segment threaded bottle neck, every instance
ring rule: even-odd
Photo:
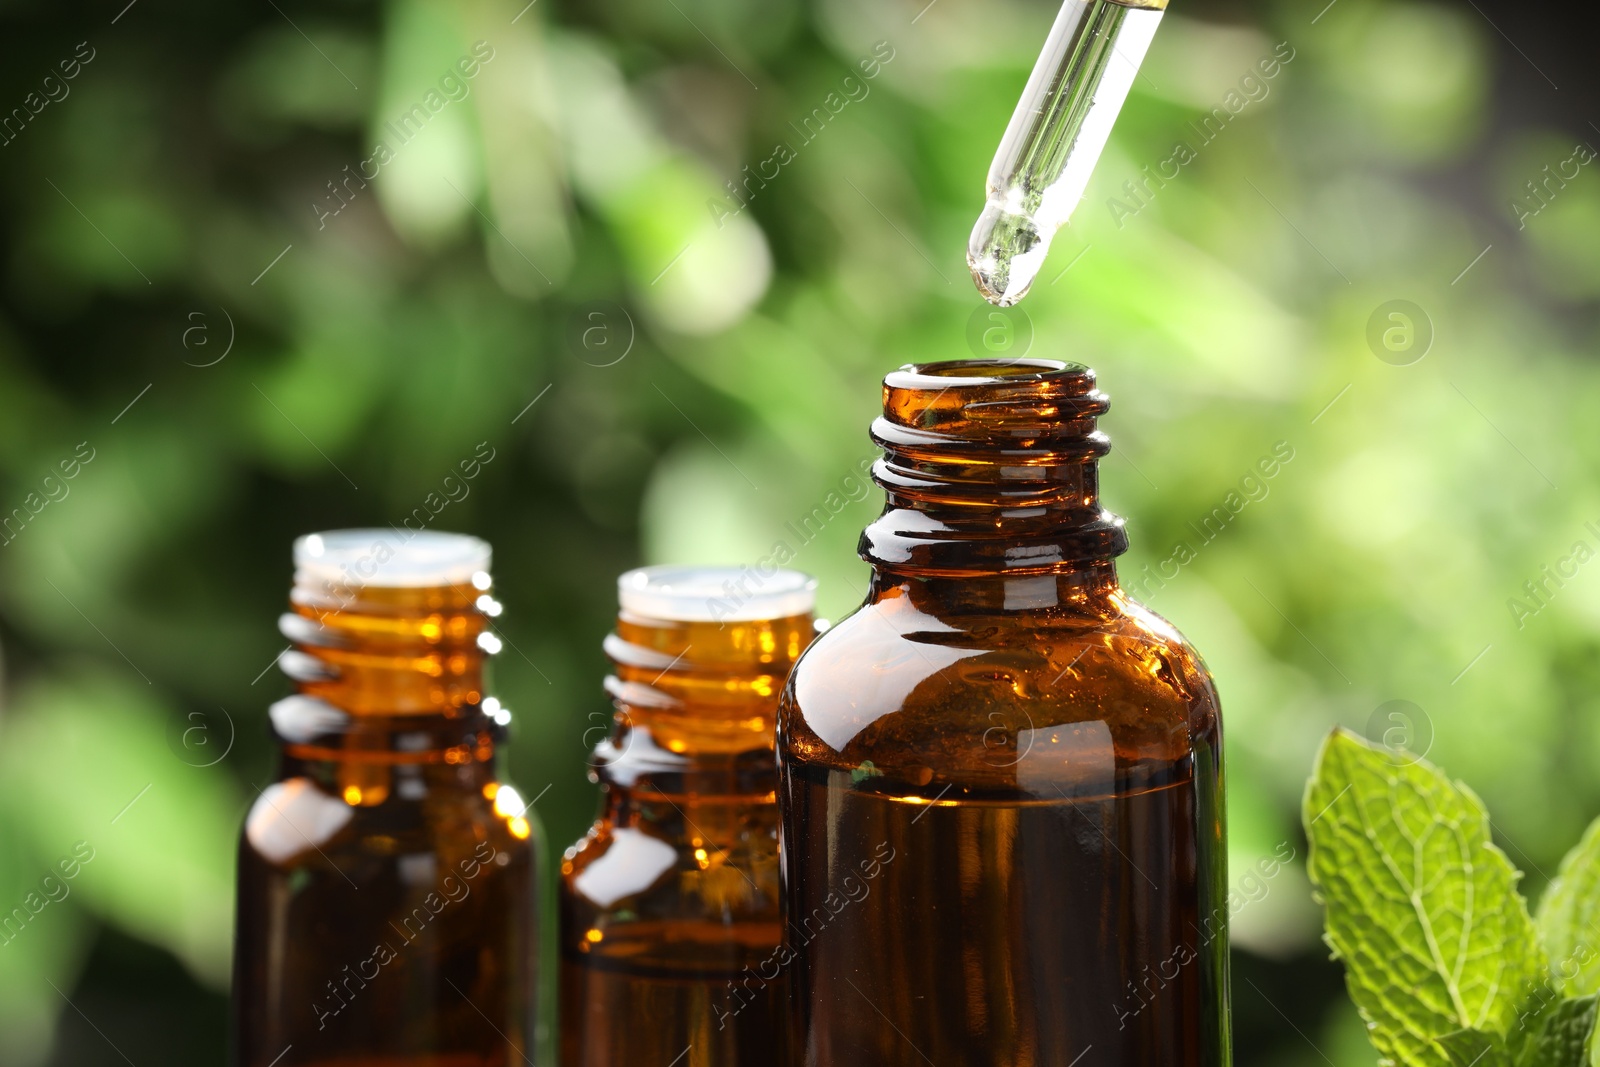
[[[489,546],[475,538],[443,533],[406,534],[393,530],[350,530],[310,535],[296,542],[296,571],[290,611],[279,617],[280,631],[293,645],[279,656],[278,665],[295,683],[297,693],[273,704],[269,716],[288,766],[318,779],[352,805],[378,805],[396,793],[418,800],[429,785],[491,784],[492,761],[510,715],[483,690],[486,659],[499,646],[489,622],[501,609],[490,593]]]
[[[280,617],[279,630],[295,646],[280,657],[279,666],[295,683],[299,694],[320,700],[349,714],[370,716],[453,715],[482,702],[487,651],[489,618],[478,602],[487,598],[487,590],[443,586],[417,589],[365,589],[360,599],[334,606],[295,594],[291,610]]]
[[[877,567],[921,577],[955,577],[974,574],[1027,575],[1059,573],[1115,558],[1128,547],[1121,519],[1099,506],[1097,462],[1111,447],[1095,421],[1110,408],[1107,397],[1094,388],[1095,374],[1085,366],[1050,360],[965,360],[908,365],[884,378],[883,415],[872,423],[871,437],[885,451],[872,473],[887,495],[886,511],[862,533],[860,556]]]
[[[592,766],[603,781],[628,787],[647,777],[655,781],[718,765],[737,775],[742,762],[764,779],[770,776],[777,703],[790,670],[815,633],[812,612],[815,581],[797,572],[781,571],[765,576],[731,568],[662,568],[631,571],[620,580],[623,601],[615,631],[605,639],[604,648],[615,669],[604,681],[615,708],[611,733],[597,748]]]

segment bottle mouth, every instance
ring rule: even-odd
[[[991,358],[969,359],[907,364],[885,376],[885,388],[901,390],[942,390],[1003,387],[1010,385],[1057,385],[1076,389],[1080,395],[1093,390],[1095,373],[1085,365],[1066,361],[1038,358],[995,359]]]
[[[1096,389],[1096,373],[1085,365],[1059,360],[1035,358],[993,359],[978,358],[904,365],[883,378],[883,417],[874,423],[871,436],[884,448],[899,443],[894,427],[917,434],[935,432],[956,445],[964,439],[1043,437],[1085,443],[1094,432],[1094,419],[1109,410],[1108,398]]]
[[[630,570],[618,578],[619,605],[623,611],[646,618],[672,622],[742,622],[785,619],[814,612],[817,580],[799,571],[750,567],[661,565]]]
[[[491,555],[491,546],[477,537],[440,531],[385,528],[331,530],[299,537],[293,545],[297,587],[316,593],[371,588],[417,589],[471,585],[487,590]]]

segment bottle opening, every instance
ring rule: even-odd
[[[305,535],[294,542],[297,586],[328,589],[389,588],[434,588],[470,584],[480,589],[488,589],[491,545],[475,537],[453,533],[372,528],[339,530]]]
[[[1011,436],[1083,436],[1094,431],[1092,419],[1108,410],[1105,396],[1096,390],[1096,374],[1084,365],[1058,360],[1034,358],[1030,359],[967,359],[906,365],[884,376],[884,418],[874,424],[873,435],[880,445],[893,445],[884,435],[892,425],[968,437]],[[1074,421],[1085,416],[1089,422]]]
[[[907,364],[885,376],[884,383],[888,388],[909,390],[991,386],[1019,383],[1072,382],[1082,380],[1092,387],[1094,373],[1084,365],[1065,361],[1037,358],[1013,359],[973,359]]]
[[[801,572],[779,569],[764,574],[760,568],[747,567],[665,565],[634,569],[618,578],[619,604],[623,611],[655,619],[682,622],[718,622],[784,619],[813,612],[817,580]]]

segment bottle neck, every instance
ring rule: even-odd
[[[1109,441],[1096,427],[1096,419],[1110,408],[1108,399],[1094,388],[1094,374],[1086,368],[1050,361],[975,361],[914,365],[886,377],[883,414],[872,426],[871,437],[884,451],[872,474],[887,496],[884,513],[863,532],[858,552],[881,573],[920,578],[1028,577],[1080,573],[1095,581],[1128,546],[1121,519],[1099,506],[1098,460],[1110,451]]]
[[[292,610],[280,617],[280,630],[293,646],[279,657],[279,666],[295,683],[296,693],[272,706],[270,718],[282,751],[285,776],[300,774],[323,781],[350,804],[373,805],[395,795],[416,794],[437,786],[480,788],[493,782],[494,755],[509,717],[484,692],[485,661],[496,640],[488,632],[490,614],[500,609],[486,591],[475,587],[367,588],[339,595],[334,591],[297,585],[291,596]]]
[[[746,803],[753,799],[770,799],[775,788],[774,735],[778,700],[789,671],[815,633],[810,613],[775,619],[708,621],[678,621],[650,618],[624,611],[603,646],[615,669],[604,683],[615,708],[610,735],[596,748],[591,764],[594,778],[608,789],[608,805]]]
[[[353,806],[372,806],[390,799],[420,800],[435,789],[476,791],[494,786],[496,750],[505,737],[503,725],[477,707],[453,714],[351,715],[313,698],[295,695],[275,703],[269,711],[272,727],[281,749],[281,778],[308,777]]]
[[[1093,561],[1043,574],[993,574],[972,572],[949,576],[930,577],[918,570],[884,566],[874,567],[865,602],[875,605],[902,598],[923,614],[946,617],[960,615],[989,617],[1069,612],[1095,615],[1104,611],[1110,599],[1122,592],[1113,561]]]

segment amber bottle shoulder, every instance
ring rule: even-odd
[[[910,594],[877,597],[820,637],[801,658],[785,692],[779,714],[780,758],[821,771],[848,770],[856,780],[884,777],[907,788],[922,789],[935,780],[1000,791],[1027,789],[1041,778],[1059,786],[1083,778],[1184,763],[1198,746],[1216,747],[1221,732],[1213,680],[1197,652],[1168,622],[1113,587],[1099,595],[1041,608],[984,605],[951,608]]]
[[[535,851],[536,826],[519,798],[514,808],[498,805],[479,794],[449,795],[436,790],[417,800],[392,795],[374,806],[352,806],[306,777],[291,777],[267,787],[250,808],[243,827],[241,847],[262,863],[285,869],[327,862],[330,855],[351,854],[378,856],[428,853],[467,856],[486,847],[499,865],[527,860]]]

